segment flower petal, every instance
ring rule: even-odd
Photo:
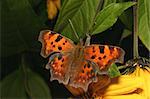
[[[132,78],[134,77],[127,75],[123,75],[117,78],[115,78],[110,81],[112,81],[107,87],[102,89],[103,90],[99,90],[97,94],[100,96],[102,95],[103,96],[118,95],[127,94],[133,92],[138,89],[142,89],[144,84],[142,81],[143,81],[143,78],[141,77],[136,77]]]
[[[146,98],[141,96],[138,94],[128,94],[130,95],[126,95],[112,96],[107,96],[102,99],[146,99]],[[100,98],[95,98],[98,99]]]

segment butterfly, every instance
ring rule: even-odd
[[[82,39],[78,44],[74,44],[74,42],[68,38],[58,33],[48,30],[43,30],[45,31],[41,31],[39,36],[39,40],[42,44],[41,52],[41,56],[45,58],[49,57],[49,61],[46,66],[46,69],[50,69],[50,76],[51,74],[50,80],[58,80],[59,83],[62,83],[66,85],[69,85],[76,88],[81,88],[85,91],[87,91],[89,84],[97,81],[97,76],[100,75],[107,74],[107,68],[108,70],[110,64],[114,62],[123,62],[125,53],[123,49],[119,47],[109,45],[91,44],[90,46],[90,36],[88,36],[84,44]]]

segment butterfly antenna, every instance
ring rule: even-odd
[[[68,20],[72,29],[74,34],[79,41],[79,37],[73,25],[71,20],[70,19]]]

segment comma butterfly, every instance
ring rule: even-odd
[[[55,32],[49,30],[45,30],[40,33],[39,40],[42,44],[41,55],[45,58],[49,56],[49,61],[46,66],[46,69],[50,69],[51,79],[50,77],[51,82],[53,80],[57,80],[61,83],[72,86],[76,88],[80,87],[81,88],[85,90],[83,91],[87,91],[89,84],[97,81],[97,77],[98,75],[107,74],[107,72],[106,71],[110,64],[114,62],[123,62],[124,54],[125,54],[124,50],[119,47],[106,45],[93,44],[91,45],[89,44],[90,40],[88,36],[84,45],[82,41],[76,45],[69,39]]]

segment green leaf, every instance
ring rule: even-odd
[[[135,4],[135,2],[127,2],[123,3],[113,3],[109,5],[99,12],[97,16],[96,17],[95,24],[92,31],[91,30],[92,34],[96,34],[104,31],[109,28],[116,22],[118,18],[123,12],[123,11],[127,9]]]
[[[123,24],[124,24],[127,29],[132,30],[133,28],[133,16],[132,9],[128,9],[122,13],[119,17],[119,18]]]
[[[112,3],[116,3],[116,0],[104,0],[103,8],[104,8],[110,4]]]
[[[123,33],[121,37],[120,41],[132,34],[132,32],[130,30],[126,29],[125,30],[124,28]]]
[[[63,3],[62,7],[61,7],[59,15],[54,29],[56,31],[61,31],[66,27],[68,23],[68,19],[72,19],[72,18],[78,11],[81,7],[84,1],[85,3],[85,0],[84,0],[64,0]]]
[[[1,89],[1,95],[3,99],[13,99],[11,98],[16,99],[20,99],[18,98],[23,99],[27,99],[27,97],[24,85],[24,81],[23,74],[22,75],[21,71],[17,70],[16,71],[12,73],[7,76],[2,80]]]
[[[112,78],[116,77],[121,75],[118,69],[116,64],[111,64],[111,65],[108,70],[108,75]]]
[[[94,18],[96,14],[98,7],[98,6],[101,1],[102,0],[70,0],[66,0],[63,5],[59,15],[58,20],[55,27],[55,31],[59,31],[60,32],[64,35],[70,38],[75,41],[77,40],[74,35],[70,25],[68,21],[70,19],[72,22],[74,27],[80,38],[82,38],[86,35],[84,34],[90,31],[89,30],[93,24],[94,20]]]
[[[138,0],[138,33],[139,37],[143,43],[147,48],[150,52],[150,0]]]
[[[133,10],[132,9],[128,9],[122,13],[119,17],[119,18],[126,27],[128,29],[132,31],[133,27]],[[127,1],[125,0],[118,0],[119,3]]]
[[[28,0],[19,0],[19,3],[18,0],[2,0],[2,8],[3,8],[1,12],[3,13],[1,13],[2,21],[1,19],[2,25],[1,29],[2,35],[1,34],[2,41],[2,56],[7,56],[25,51],[27,51],[31,49],[32,48],[36,48],[37,41],[37,37],[39,33],[39,32],[44,25],[44,22],[40,20],[39,16],[37,16],[37,15],[34,11]]]
[[[28,69],[27,71],[27,75],[28,79],[27,82],[29,91],[32,96],[30,96],[34,99],[51,99],[50,91],[44,80],[36,73],[35,73]]]

